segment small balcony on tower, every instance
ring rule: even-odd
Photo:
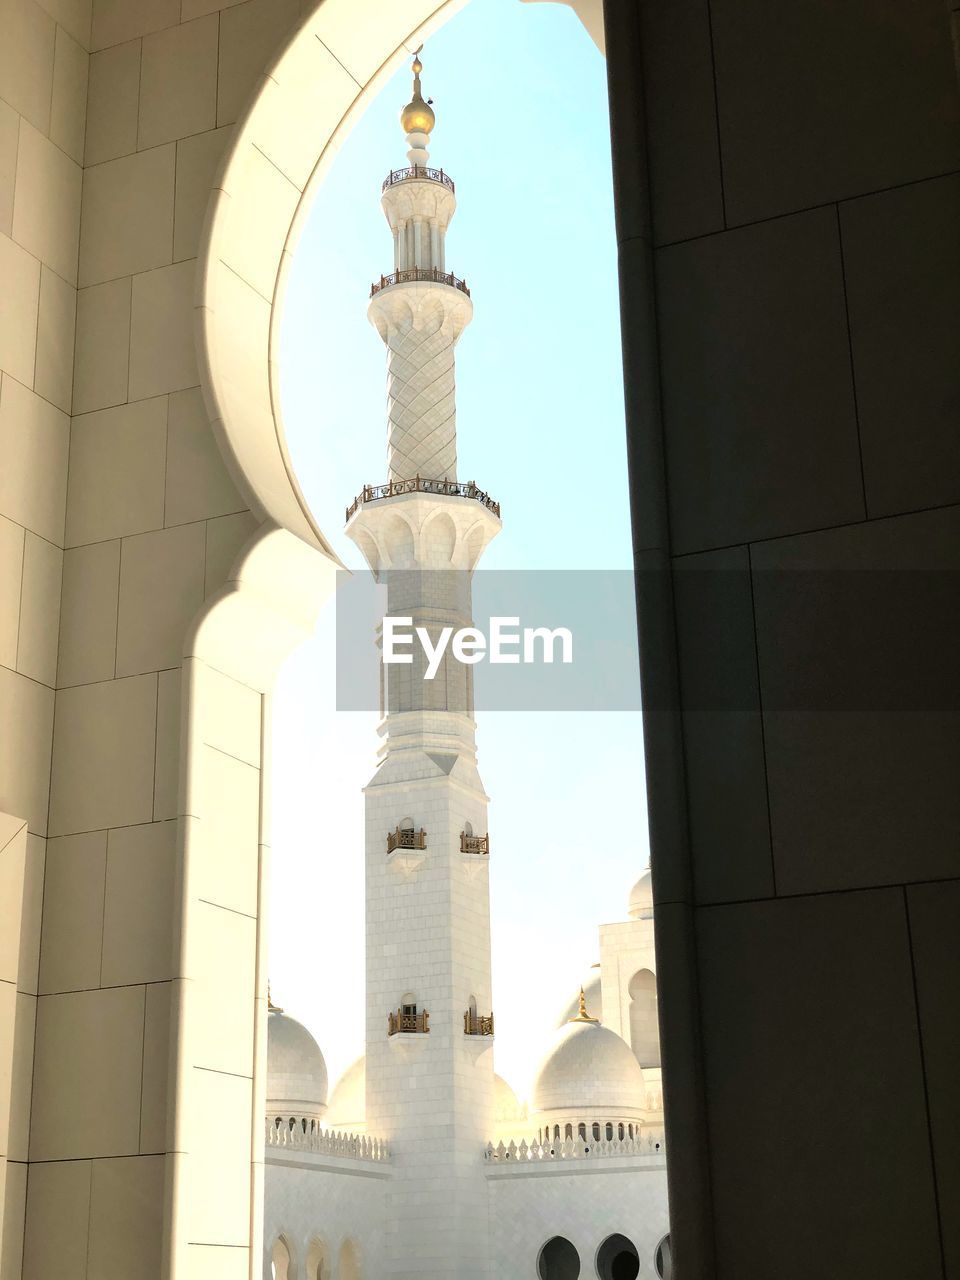
[[[477,835],[465,830],[460,833],[460,851],[463,853],[479,855],[489,855],[490,849],[490,841],[489,834]]]
[[[481,1015],[472,1007],[464,1012],[464,1034],[471,1036],[492,1037],[494,1033],[494,1016],[492,1012],[488,1015]]]
[[[455,193],[455,184],[448,174],[444,170],[422,165],[414,165],[409,167],[391,171],[382,184],[382,193],[400,183],[417,180],[435,182],[440,184]]]
[[[397,849],[422,850],[426,848],[426,831],[421,827],[418,831],[412,827],[397,826],[392,832],[387,833],[386,842],[388,855]]]
[[[386,289],[396,285],[421,282],[442,284],[454,288],[470,298],[470,291],[465,281],[446,271],[434,266],[409,266],[398,269],[387,275],[382,275],[379,281],[374,281],[371,286],[370,297],[372,298]]]
[[[388,1012],[388,1036],[393,1036],[397,1034],[426,1034],[430,1032],[429,1021],[429,1013],[425,1010],[418,1010],[416,1005],[402,1004],[396,1012]]]
[[[346,510],[347,523],[361,506],[405,494],[420,493],[467,498],[477,501],[499,518],[501,505],[472,481],[466,482],[444,479],[428,479],[418,475],[412,479],[365,486]]]

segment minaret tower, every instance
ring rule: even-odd
[[[476,764],[472,667],[457,661],[450,649],[433,680],[426,680],[422,648],[414,641],[411,664],[383,666],[380,764],[366,790],[366,1119],[368,1131],[389,1139],[395,1165],[385,1239],[386,1274],[394,1277],[478,1280],[487,1275],[487,1202],[481,1152],[490,1135],[493,1080],[487,802]],[[347,531],[386,590],[388,615],[410,618],[436,641],[441,628],[471,625],[471,576],[486,545],[500,530],[499,508],[474,483],[457,481],[454,348],[473,311],[467,285],[445,269],[445,235],[456,206],[453,182],[444,171],[428,167],[427,143],[436,118],[420,87],[421,62],[415,56],[413,98],[401,113],[409,167],[388,174],[381,203],[394,239],[394,271],[373,284],[368,314],[388,349],[388,482],[365,488],[348,511]]]

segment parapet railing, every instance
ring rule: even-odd
[[[488,1015],[481,1015],[468,1010],[464,1014],[464,1031],[466,1035],[481,1036],[494,1036],[494,1016],[492,1012]]]
[[[387,833],[386,842],[387,854],[392,853],[396,848],[409,849],[426,849],[426,831],[422,828],[418,831],[412,828],[402,828],[398,827],[393,831]]]
[[[388,1013],[388,1036],[392,1036],[398,1033],[415,1033],[424,1034],[429,1033],[429,1014],[426,1010],[415,1013],[406,1013],[401,1010]]]
[[[472,835],[463,831],[460,836],[460,850],[464,853],[488,855],[490,851],[489,834],[481,835]]]
[[[444,170],[418,165],[408,167],[390,172],[382,185],[382,192],[392,186],[405,181],[414,180],[427,180],[439,183],[448,188],[452,192],[456,191],[454,182]]]
[[[361,1160],[384,1162],[390,1160],[390,1150],[385,1140],[364,1135],[348,1134],[320,1128],[308,1121],[306,1125],[294,1119],[279,1115],[268,1115],[266,1122],[266,1147],[292,1149]]]
[[[452,273],[445,272],[435,267],[409,267],[381,276],[379,282],[372,282],[370,294],[371,298],[386,288],[403,283],[424,282],[438,283],[450,286],[462,292],[469,298],[470,292],[465,281],[457,277]]]
[[[445,496],[454,496],[472,499],[479,502],[499,518],[501,505],[472,481],[432,480],[418,476],[412,479],[365,486],[346,511],[347,522],[361,505],[408,493],[421,492]]]
[[[540,1143],[535,1139],[529,1144],[523,1139],[518,1145],[514,1140],[507,1144],[501,1141],[495,1146],[489,1142],[484,1152],[484,1161],[490,1163],[523,1163],[610,1157],[663,1155],[665,1150],[662,1138],[658,1140],[650,1135],[608,1139],[604,1137],[598,1140],[586,1139],[578,1135],[574,1138],[559,1139]]]

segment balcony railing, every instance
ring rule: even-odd
[[[467,1010],[464,1014],[464,1031],[466,1035],[481,1036],[494,1036],[494,1017],[492,1013],[486,1016]]]
[[[609,1157],[638,1156],[652,1157],[651,1163],[663,1160],[666,1152],[661,1129],[647,1135],[638,1130],[635,1137],[589,1140],[581,1136],[539,1141],[535,1137],[529,1144],[524,1138],[519,1145],[513,1140],[507,1145],[501,1140],[496,1147],[488,1142],[483,1158],[489,1163],[521,1163]]]
[[[426,831],[422,828],[418,831],[411,828],[397,828],[393,831],[388,833],[386,839],[388,855],[396,849],[426,849]]]
[[[382,191],[386,191],[391,186],[410,180],[426,180],[439,183],[448,188],[452,193],[456,190],[453,180],[443,170],[419,165],[414,166],[393,171],[387,176],[382,185]]]
[[[449,480],[432,480],[418,476],[410,480],[392,481],[385,484],[366,486],[346,510],[347,522],[362,504],[415,492],[421,492],[445,496],[463,497],[478,501],[499,518],[500,514],[500,504],[493,499],[473,482],[461,482]]]
[[[403,283],[418,282],[427,282],[443,284],[455,288],[469,297],[470,293],[465,281],[456,277],[453,273],[444,272],[435,267],[411,267],[398,270],[388,275],[382,275],[379,281],[372,284],[370,294],[371,298],[386,288]]]
[[[417,1033],[422,1034],[429,1033],[429,1014],[426,1010],[415,1013],[404,1013],[401,1009],[396,1012],[388,1012],[388,1035],[392,1036],[398,1033]]]
[[[386,1162],[390,1159],[389,1145],[382,1139],[321,1128],[316,1121],[293,1121],[288,1116],[268,1114],[266,1118],[266,1146],[310,1151],[350,1159]]]
[[[469,834],[465,832],[461,832],[460,841],[460,849],[462,853],[488,855],[490,851],[489,833],[481,836]]]

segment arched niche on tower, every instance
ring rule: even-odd
[[[648,969],[641,969],[632,976],[628,984],[630,1041],[631,1047],[641,1067],[660,1067],[660,1057],[657,983],[655,974]]]

